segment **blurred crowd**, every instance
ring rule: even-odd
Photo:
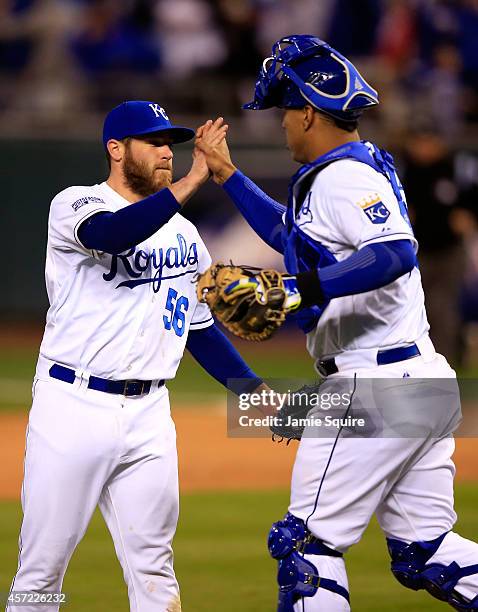
[[[271,42],[288,33],[315,33],[366,68],[366,75],[380,91],[383,101],[393,98],[393,104],[384,104],[379,112],[381,121],[391,129],[402,126],[419,112],[435,118],[448,138],[455,138],[468,122],[478,123],[478,0],[286,0],[93,0],[0,0],[0,76],[4,84],[0,98],[3,108],[28,102],[18,92],[29,94],[29,104],[59,110],[90,106],[103,110],[111,106],[111,101],[127,97],[132,88],[145,95],[161,87],[161,97],[173,103],[176,112],[212,112],[214,106],[226,113],[240,113],[240,104],[246,101],[262,58],[270,49]]]

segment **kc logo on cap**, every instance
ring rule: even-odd
[[[124,102],[111,110],[105,118],[103,130],[103,143],[105,147],[110,139],[121,140],[127,137],[138,137],[163,132],[175,143],[185,142],[192,139],[196,133],[192,129],[171,124],[165,109],[158,103],[148,101],[135,100]]]
[[[159,104],[155,103],[156,104],[150,103],[149,106],[153,111],[156,117],[163,116],[164,118],[165,119],[169,121],[169,117],[167,115],[164,109]]]

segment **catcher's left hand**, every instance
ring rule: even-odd
[[[295,278],[274,270],[258,270],[216,263],[198,277],[197,294],[199,302],[206,302],[217,319],[233,334],[247,340],[261,341],[270,337],[283,323],[288,312],[295,310],[300,306],[301,299],[295,283]]]

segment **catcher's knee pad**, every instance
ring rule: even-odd
[[[465,567],[460,567],[455,561],[448,565],[437,563],[428,563],[431,557],[436,553],[447,533],[433,540],[429,541],[413,542],[409,544],[399,540],[387,538],[388,549],[392,559],[391,566],[392,573],[403,586],[415,590],[425,589],[434,597],[448,603],[457,610],[466,611],[478,611],[478,595],[471,600],[465,598],[455,590],[456,585],[461,578],[478,573],[478,564]]]
[[[319,587],[329,590],[344,597],[349,601],[348,591],[334,580],[320,577],[317,569],[313,563],[304,558],[303,554],[341,556],[342,554],[328,547],[310,533],[302,520],[287,512],[283,520],[273,524],[269,534],[268,543],[269,552],[279,563],[277,578],[279,586],[279,601],[278,612],[293,612],[293,604],[303,597],[311,597],[315,595]]]
[[[275,559],[282,559],[295,550],[299,550],[307,535],[308,531],[303,521],[288,512],[283,520],[273,523],[268,538],[268,546],[271,556]]]

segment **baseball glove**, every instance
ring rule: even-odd
[[[314,385],[306,385],[295,391],[290,394],[290,402],[285,404],[278,410],[270,427],[273,441],[280,441],[287,440],[287,445],[293,440],[300,440],[303,434],[305,427],[305,420],[309,412],[313,406],[311,400],[313,394],[317,394],[321,381]]]
[[[261,270],[224,264],[219,262],[210,266],[206,272],[198,276],[197,292],[198,300],[207,303],[215,316],[231,333],[246,340],[261,341],[268,339],[283,323],[287,314],[293,307],[284,285],[284,275],[274,270]]]

